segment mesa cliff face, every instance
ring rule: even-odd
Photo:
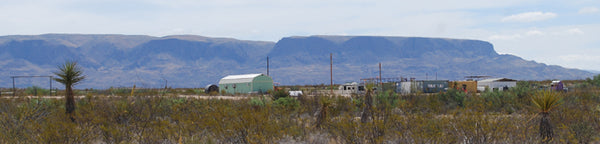
[[[228,38],[214,38],[191,35],[184,35],[157,37],[134,35],[90,35],[68,34],[48,34],[28,36],[0,36],[0,79],[1,87],[12,87],[10,76],[21,75],[51,75],[58,65],[67,60],[77,60],[84,68],[88,79],[78,87],[89,88],[127,87],[135,84],[139,87],[163,87],[166,80],[171,87],[203,87],[207,84],[216,82],[225,75],[251,73],[266,73],[266,56],[270,58],[270,73],[276,82],[284,85],[329,83],[329,53],[333,54],[334,70],[334,83],[357,81],[361,78],[378,76],[378,63],[382,63],[382,77],[415,77],[419,79],[434,79],[436,75],[438,79],[460,80],[467,75],[485,75],[525,80],[562,79],[582,79],[594,75],[585,71],[554,66],[528,61],[513,55],[500,55],[494,51],[492,44],[484,41],[474,40],[410,37],[352,36],[326,36],[286,37],[277,42],[239,40]],[[29,80],[16,83],[21,86],[47,85],[47,81]]]

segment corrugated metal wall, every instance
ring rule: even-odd
[[[263,75],[256,77],[252,82],[252,92],[264,93],[268,91],[272,91],[273,89],[273,79],[268,76]]]

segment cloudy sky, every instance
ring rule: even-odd
[[[161,36],[183,34],[191,34],[212,37],[229,37],[237,39],[275,41],[287,36],[330,35],[370,35],[436,37],[485,40],[494,44],[496,51],[503,54],[513,54],[526,59],[553,65],[590,70],[600,70],[600,0],[417,0],[16,0],[0,2],[0,35],[33,35],[49,33],[112,34],[150,35]]]

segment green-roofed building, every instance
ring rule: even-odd
[[[246,74],[242,75],[230,75],[223,78],[219,81],[219,86],[220,90],[230,94],[243,93],[265,93],[273,90],[273,82],[272,78],[266,75],[262,74]]]

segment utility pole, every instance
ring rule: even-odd
[[[379,63],[379,82],[381,87],[382,93],[384,89],[383,90],[383,85],[381,71],[381,63]]]
[[[381,68],[381,63],[379,63],[379,84],[382,85],[382,81]]]
[[[333,76],[332,71],[332,67],[333,63],[332,58],[332,53],[330,53],[330,88],[331,86],[330,90],[331,89],[330,91],[333,96],[333,81],[332,74]]]
[[[13,87],[13,97],[14,97],[16,93],[15,82],[15,77],[12,77]]]
[[[50,90],[49,88],[50,94],[49,93],[50,97],[52,93],[52,86],[53,76],[50,76],[49,78],[49,82]]]
[[[269,57],[267,55],[267,76],[269,76]]]

